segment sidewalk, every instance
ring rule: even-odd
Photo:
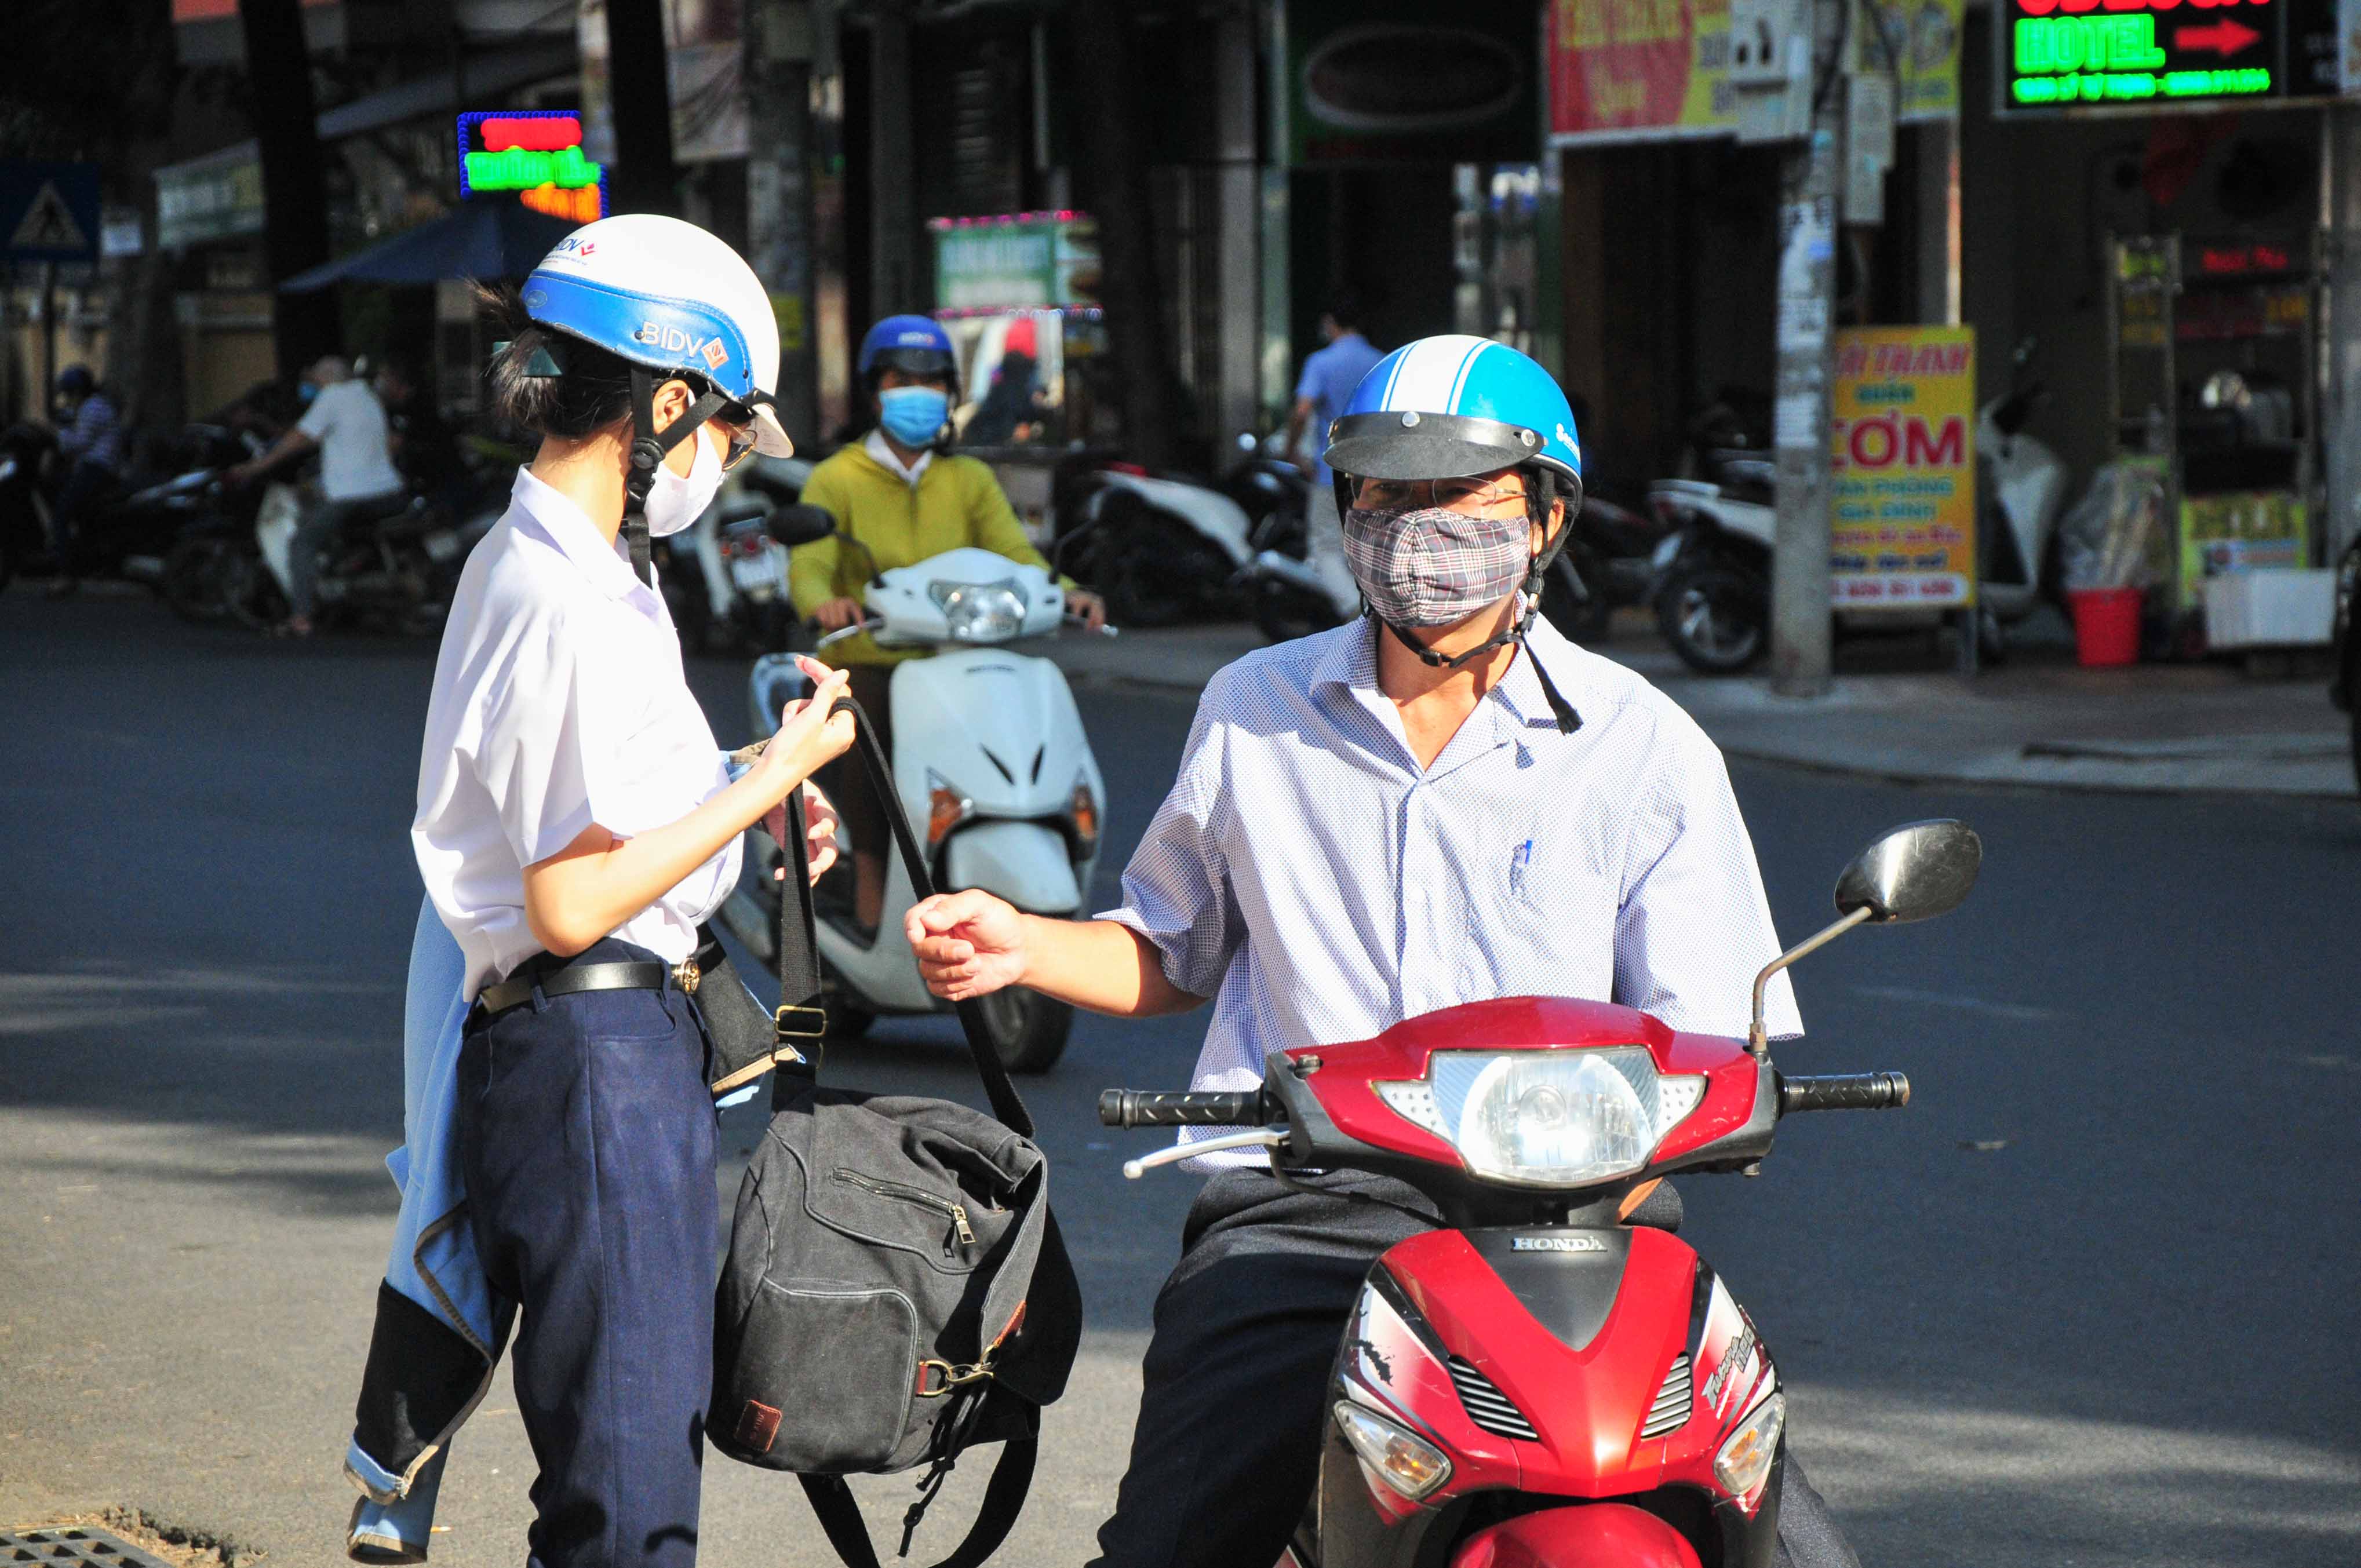
[[[2087,671],[2040,645],[1969,682],[1945,671],[1840,675],[1828,697],[1805,702],[1773,696],[1761,674],[1717,680],[1694,676],[1649,632],[1620,626],[1616,639],[1598,651],[1636,670],[1683,705],[1729,754],[1890,779],[2169,793],[2210,792],[2348,797],[2356,793],[2346,717],[2329,704],[2324,676],[2257,680],[2232,667],[2208,664]],[[1263,643],[1251,626],[1213,625],[1126,633],[1114,640],[1062,639],[1054,656],[1076,681],[1138,684],[1195,691],[1221,666]]]

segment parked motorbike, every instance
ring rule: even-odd
[[[1105,599],[1110,616],[1129,625],[1154,626],[1233,615],[1238,609],[1237,579],[1256,556],[1256,523],[1236,496],[1187,478],[1153,476],[1135,464],[1104,462],[1062,473],[1055,483],[1057,533],[1049,554],[1052,563],[1096,588]]]
[[[819,639],[820,648],[866,629],[884,646],[934,648],[934,655],[896,664],[890,684],[894,775],[911,821],[924,825],[924,849],[939,889],[983,888],[1026,912],[1069,917],[1082,912],[1099,851],[1105,789],[1064,674],[1049,660],[1016,652],[1006,644],[1055,632],[1068,618],[1062,591],[1050,573],[973,546],[874,576],[864,592],[865,621]],[[948,1012],[925,988],[904,932],[904,917],[916,896],[898,858],[888,854],[885,903],[874,938],[863,938],[846,912],[821,905],[817,932],[832,1033],[859,1034],[875,1015]],[[983,1011],[995,1047],[1011,1072],[1043,1073],[1060,1058],[1072,1023],[1070,1006],[1013,987],[987,999]],[[723,910],[724,923],[765,958],[775,952],[778,850],[765,835],[749,833],[746,876]],[[808,686],[791,653],[757,658],[748,676],[749,718],[758,734],[774,728],[783,707]],[[772,516],[771,537],[788,548],[826,537],[834,528],[828,512],[795,506]]]
[[[1105,1091],[1099,1113],[1108,1126],[1245,1126],[1126,1162],[1126,1175],[1222,1148],[1262,1148],[1279,1170],[1356,1168],[1401,1178],[1433,1199],[1444,1223],[1390,1248],[1370,1270],[1332,1372],[1316,1495],[1280,1568],[1611,1563],[1665,1568],[1769,1568],[1775,1560],[1786,1404],[1769,1350],[1725,1281],[1676,1235],[1681,1205],[1659,1179],[1676,1172],[1752,1172],[1770,1152],[1782,1119],[1800,1112],[1896,1108],[1910,1099],[1900,1072],[1804,1077],[1778,1072],[1764,1046],[1763,990],[1772,974],[1856,925],[1918,921],[1955,908],[1974,883],[1982,848],[1964,823],[1934,820],[1900,827],[1867,848],[1837,882],[1838,921],[1776,959],[1756,978],[1748,1041],[1678,1033],[1635,1009],[1540,996],[1477,1002],[1410,1019],[1370,1040],[1271,1053],[1261,1089],[1233,1092]]]
[[[1727,400],[1709,408],[1691,425],[1686,476],[1657,481],[1649,488],[1648,505],[1665,532],[1653,554],[1656,618],[1661,634],[1684,663],[1704,674],[1729,674],[1745,670],[1766,652],[1771,559],[1775,535],[1775,458]]]
[[[87,509],[76,525],[72,564],[81,576],[116,577],[160,587],[165,563],[185,532],[207,516],[210,488],[217,469],[259,451],[258,437],[217,424],[191,424],[162,448],[162,472],[134,477]],[[54,432],[27,422],[11,427],[0,439],[0,588],[18,571],[54,572],[61,565],[51,555],[50,468],[59,460]]]
[[[2361,786],[2361,632],[2356,629],[2356,615],[2361,611],[2361,538],[2357,536],[2346,548],[2340,560],[2334,581],[2330,697],[2335,706],[2351,716],[2351,740],[2356,784]]]
[[[757,455],[732,470],[714,501],[689,530],[656,543],[663,556],[659,579],[685,650],[695,656],[734,645],[766,652],[786,647],[796,626],[787,585],[787,554],[765,532],[765,520],[773,510],[796,504],[814,465],[801,457],[774,458]]]

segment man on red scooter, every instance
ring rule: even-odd
[[[977,891],[938,896],[911,910],[908,935],[932,991],[960,1000],[1016,983],[1110,1015],[1167,1014],[1214,1001],[1194,1089],[1255,1089],[1270,1050],[1367,1038],[1406,1017],[1482,998],[1541,993],[1616,1000],[1686,1031],[1744,1035],[1752,976],[1779,951],[1752,847],[1718,750],[1687,716],[1635,674],[1567,641],[1536,614],[1542,580],[1581,498],[1581,455],[1571,407],[1549,374],[1526,356],[1484,338],[1444,335],[1398,348],[1368,372],[1327,434],[1348,561],[1368,612],[1345,628],[1251,652],[1208,683],[1175,784],[1125,872],[1125,906],[1090,923],[1032,917]],[[1432,1204],[1407,1183],[1350,1171],[1279,1183],[1258,1154],[1235,1150],[1193,1161],[1211,1178],[1187,1220],[1180,1261],[1159,1296],[1131,1464],[1100,1541],[1099,1568],[1239,1568],[1277,1560],[1314,1486],[1329,1365],[1364,1276],[1384,1249],[1435,1223]],[[1791,1453],[1782,1490],[1782,1561],[1858,1568]],[[1802,1033],[1785,974],[1773,980],[1766,1021],[1776,1038]]]

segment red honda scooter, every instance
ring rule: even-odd
[[[1678,1201],[1658,1180],[1675,1172],[1752,1171],[1771,1149],[1779,1119],[1797,1112],[1899,1107],[1910,1095],[1903,1074],[1782,1076],[1768,1059],[1762,1014],[1769,977],[1854,926],[1922,920],[1957,906],[1976,880],[1982,847],[1964,823],[1931,820],[1897,828],[1865,850],[1837,883],[1838,921],[1776,959],[1756,978],[1749,1040],[1682,1034],[1630,1007],[1558,998],[1514,998],[1468,1003],[1407,1020],[1370,1040],[1272,1053],[1262,1089],[1237,1092],[1106,1091],[1099,1111],[1107,1125],[1244,1125],[1254,1129],[1171,1147],[1126,1164],[1126,1175],[1224,1147],[1265,1146],[1276,1168],[1362,1169],[1403,1179],[1436,1201],[1446,1225],[1392,1246],[1372,1269],[1343,1340],[1332,1383],[1317,1497],[1282,1568],[1772,1568],[1785,1409],[1773,1365],[1751,1320],[1713,1270],[1676,1236]]]

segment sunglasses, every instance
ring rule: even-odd
[[[744,424],[733,423],[718,418],[711,422],[727,437],[727,445],[721,463],[722,470],[726,473],[733,469],[755,452],[756,435],[751,418]]]

